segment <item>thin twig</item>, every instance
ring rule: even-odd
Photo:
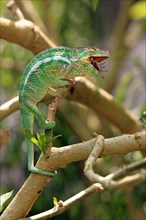
[[[25,19],[24,18],[24,17],[21,11],[16,4],[14,0],[9,0],[7,4],[7,7],[10,11],[13,17],[13,19],[16,21]]]
[[[20,219],[21,220],[42,220],[48,219],[55,216],[60,214],[62,213],[73,205],[82,200],[88,196],[94,193],[95,193],[99,192],[103,190],[103,188],[101,184],[96,183],[94,184],[93,184],[89,187],[82,191],[65,201],[58,202],[58,205],[51,209],[42,213],[36,215],[31,217]]]
[[[84,173],[91,182],[97,182],[102,184],[103,186],[104,187],[114,189],[112,188],[116,188],[122,185],[125,185],[127,180],[128,183],[133,181],[138,180],[138,177],[133,175],[134,176],[129,176],[120,180],[115,181],[122,176],[124,176],[133,171],[142,167],[146,167],[146,158],[143,159],[143,160],[135,162],[131,164],[118,169],[117,171],[108,175],[104,177],[98,174],[93,171],[93,166],[95,162],[100,155],[102,148],[103,150],[104,144],[104,137],[100,135],[99,135],[96,140],[93,148],[88,158],[85,163]],[[146,172],[145,175],[142,173],[141,174],[139,177],[139,178],[144,179],[146,179]]]
[[[44,23],[38,12],[34,6],[32,1],[28,0],[27,1],[25,0],[15,0],[16,3],[22,12],[25,18],[26,19],[31,21],[35,24],[39,26],[42,31],[47,35],[49,35],[49,34],[48,30],[44,24]]]
[[[104,144],[104,137],[102,135],[98,135],[95,142],[94,146],[88,158],[85,163],[84,172],[84,173],[91,182],[100,182],[100,184],[103,180],[104,182],[104,177],[103,177],[99,175],[93,171],[93,166],[95,163],[97,159],[100,155],[102,150],[103,150]]]
[[[65,96],[65,92],[63,90],[59,95],[55,97],[51,104],[48,108],[48,116],[47,120],[49,121],[53,121],[55,119],[55,115],[60,102],[61,102],[61,101],[64,97]]]
[[[139,173],[137,173],[133,175],[127,176],[118,181],[116,181],[116,183],[114,187],[111,186],[110,189],[121,188],[130,185],[130,187],[132,187],[137,184],[141,182],[146,180],[146,171],[145,169],[143,170]]]
[[[132,173],[131,172],[141,168],[146,167],[146,158],[143,159],[139,161],[137,161],[125,166],[123,166],[117,170],[118,171],[111,173],[113,174],[109,174],[108,176],[105,177],[108,178],[117,179],[128,174],[128,173]]]
[[[59,95],[55,97],[50,105],[49,104],[48,111],[47,120],[50,121],[54,121],[55,119],[56,112],[58,107],[59,107],[59,104],[64,97],[65,95],[65,91],[62,91]],[[51,150],[52,146],[52,140],[49,144],[47,152],[45,153],[45,157],[47,157],[47,159],[50,155]],[[52,139],[53,137],[53,129],[51,130],[50,139],[54,140]]]

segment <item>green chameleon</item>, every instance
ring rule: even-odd
[[[52,129],[55,125],[55,121],[46,121],[37,107],[37,103],[41,101],[47,92],[50,87],[59,91],[60,88],[67,89],[66,87],[69,83],[70,80],[77,76],[87,76],[92,75],[97,76],[98,72],[102,76],[103,69],[99,62],[106,59],[110,56],[110,52],[108,51],[101,50],[95,47],[81,48],[55,47],[57,48],[48,49],[43,51],[34,57],[29,63],[23,73],[20,85],[19,99],[20,111],[23,123],[24,131],[28,129],[31,133],[33,132],[34,116],[38,123],[41,129]],[[43,170],[37,169],[34,165],[34,147],[32,142],[26,137],[27,144],[28,158],[28,167],[29,171],[40,174],[45,175],[52,176],[55,174],[52,172],[48,172]]]

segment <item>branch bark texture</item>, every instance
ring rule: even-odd
[[[49,177],[36,174],[30,174],[30,175],[15,197],[3,213],[0,220],[12,219],[10,220],[15,220],[26,216],[34,203],[43,190],[46,185],[51,181],[51,178]],[[42,154],[37,164],[38,168],[47,170],[48,171],[54,171],[67,166],[67,164],[77,161],[84,160],[88,157],[95,143],[95,138],[89,141],[81,143],[60,148],[52,148],[50,154],[49,159],[46,152],[46,156]],[[145,131],[138,133],[130,135],[123,135],[115,138],[105,139],[104,146],[103,150],[101,154],[101,157],[107,156],[119,154],[118,155],[126,154],[132,151],[141,150],[145,150],[146,152],[146,148]]]
[[[132,133],[137,131],[141,129],[141,126],[139,122],[137,117],[131,112],[127,109],[125,108],[119,103],[115,100],[114,101],[114,97],[104,90],[96,86],[91,82],[88,80],[84,78],[80,78],[77,83],[73,94],[66,97],[70,100],[78,102],[87,106],[95,111],[95,113],[99,114],[99,113],[108,120],[114,125],[119,128],[122,132],[127,133]],[[84,94],[90,94],[88,97]]]
[[[131,133],[142,130],[142,127],[138,119],[133,113],[126,109],[120,104],[114,100],[113,96],[108,93],[104,90],[95,86],[93,83],[88,80],[84,78],[80,78],[80,79],[76,85],[72,94],[68,93],[67,98],[69,100],[78,102],[87,106],[91,109],[95,111],[95,113],[102,115],[105,118],[114,125],[119,128],[122,132],[127,133]],[[18,101],[18,97],[17,97],[2,105],[0,109],[1,116],[0,117],[1,120],[13,112],[19,109]],[[86,94],[90,94],[87,99]],[[46,95],[45,99],[47,99],[49,95]]]
[[[1,38],[13,43],[16,43],[28,49],[34,53],[35,54],[39,53],[42,50],[47,49],[45,48],[55,47],[56,45],[41,31],[39,27],[30,21],[26,20],[12,21],[8,19],[4,18],[0,18],[0,27],[1,29],[0,34],[0,38]],[[27,32],[27,36],[26,38],[26,34]]]
[[[35,215],[31,217],[20,219],[21,220],[45,220],[50,219],[50,218],[60,214],[67,210],[69,208],[73,205],[74,205],[81,200],[94,193],[96,193],[102,191],[103,189],[102,185],[98,183],[94,183],[89,187],[82,191],[78,193],[72,197],[63,202],[62,200],[61,203],[61,204],[49,210],[39,214]]]

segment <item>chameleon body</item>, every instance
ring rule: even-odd
[[[74,77],[79,76],[87,76],[92,75],[96,76],[102,72],[99,62],[108,58],[111,52],[107,51],[104,51],[94,47],[84,48],[78,48],[58,47],[56,48],[48,49],[43,51],[34,57],[29,63],[23,73],[20,85],[19,95],[19,99],[20,111],[23,123],[24,130],[29,129],[32,134],[33,130],[34,118],[38,121],[40,128],[45,129],[52,129],[55,125],[55,121],[46,121],[37,107],[37,103],[41,101],[47,92],[48,89],[51,88],[58,90],[60,87],[63,88],[68,84],[70,79],[74,79]],[[53,176],[54,173],[38,169],[34,165],[34,147],[31,141],[26,138],[27,143],[28,159],[28,167],[29,171],[40,174],[45,175]]]

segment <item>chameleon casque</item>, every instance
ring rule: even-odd
[[[43,99],[49,88],[52,88],[58,90],[61,88],[64,89],[68,89],[65,87],[69,84],[69,80],[73,79],[77,76],[88,76],[92,75],[97,76],[98,74],[102,74],[102,70],[100,62],[106,59],[110,56],[110,52],[108,51],[101,50],[95,47],[79,48],[58,47],[49,49],[43,51],[34,57],[29,63],[23,73],[20,85],[19,95],[19,99],[20,111],[23,123],[24,130],[28,129],[33,133],[34,117],[38,122],[40,128],[45,129],[52,129],[55,125],[55,121],[46,121],[37,107],[37,103]],[[40,174],[44,175],[53,176],[54,173],[38,169],[34,165],[34,148],[33,143],[26,138],[28,155],[28,167],[29,171]]]

